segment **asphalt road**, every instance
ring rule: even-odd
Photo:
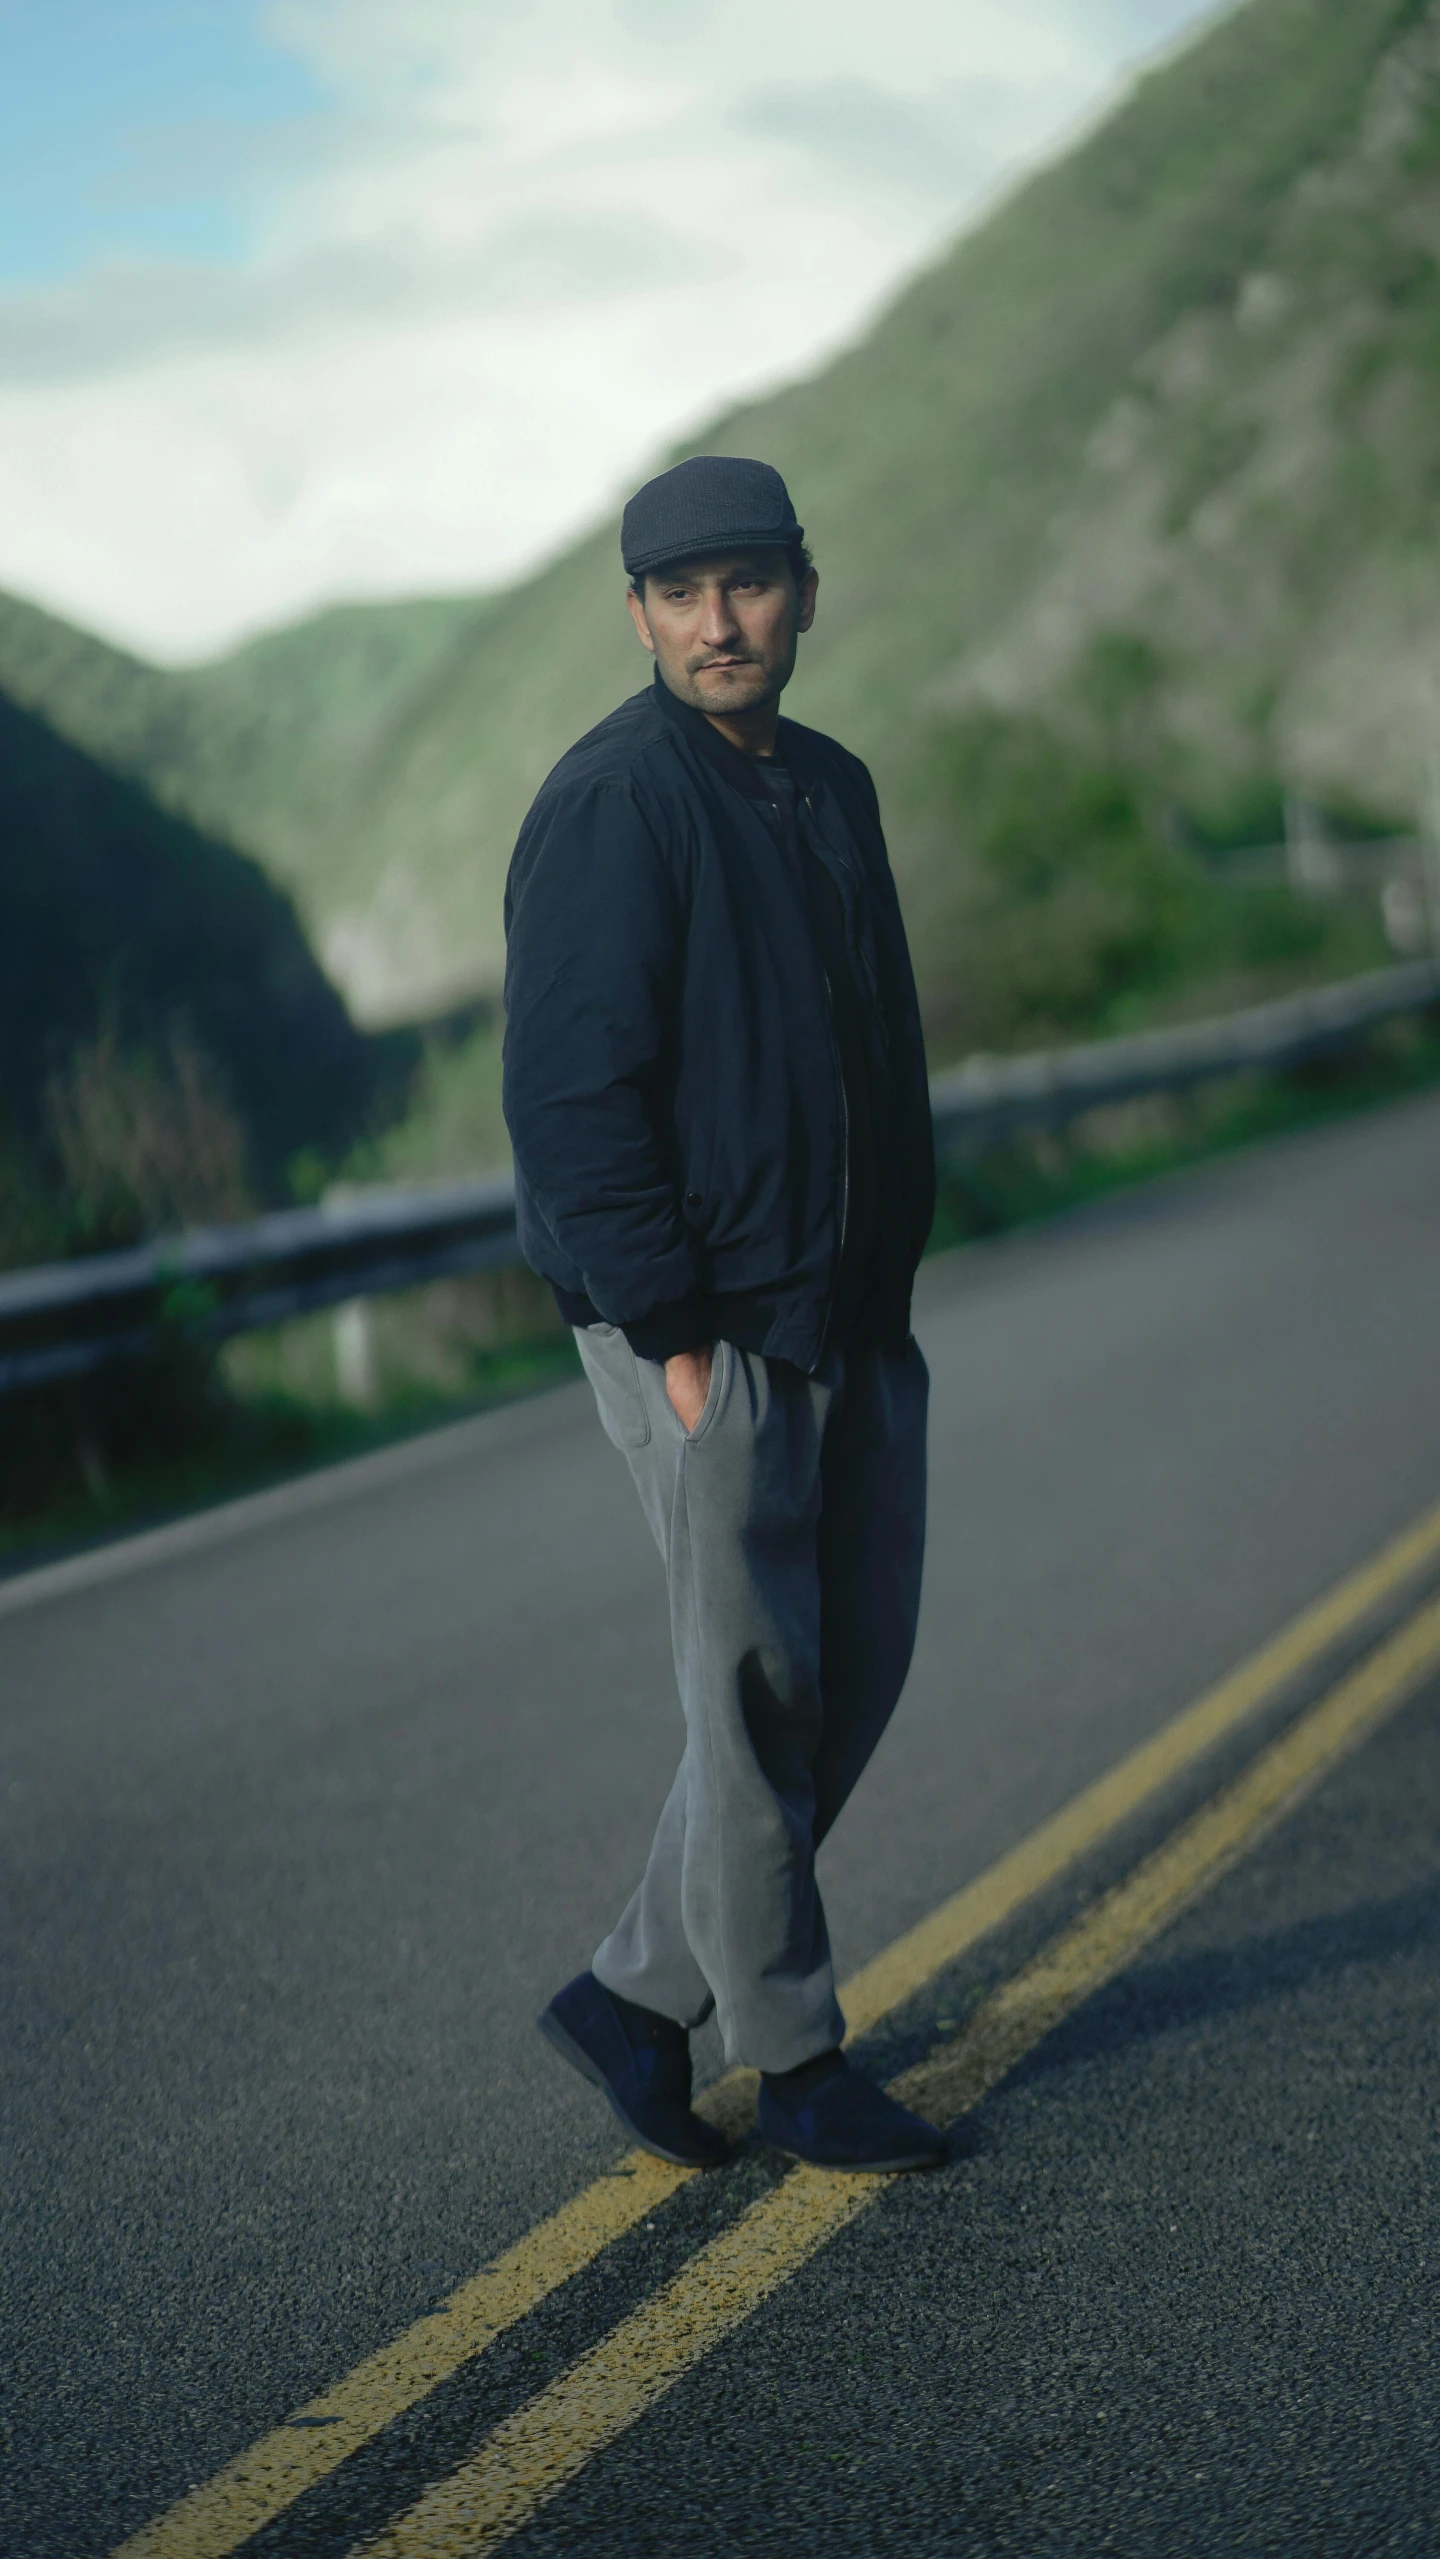
[[[420,2312],[616,2158],[610,2118],[534,2036],[533,2011],[587,1956],[632,1882],[679,1747],[658,1561],[582,1387],[256,1506],[189,1551],[0,1614],[0,1816],[4,1825],[4,2429],[0,2546],[8,2559],[79,2559],[105,2550]],[[516,2552],[1405,2552],[1440,2551],[1435,2020],[1440,1957],[1440,1699],[1425,1696],[986,2102],[953,2169],[890,2193],[527,2528]],[[934,1373],[933,1530],[921,1646],[901,1715],[823,1860],[842,1971],[885,1946],[1440,1495],[1440,1104],[1430,1099],[1254,1153],[925,1271],[917,1325]],[[686,2245],[681,2211],[528,2329],[486,2382],[508,2406]],[[292,2554],[351,2547],[349,2510],[323,2499],[255,2545]],[[420,2425],[386,2450],[396,2483],[438,2457]],[[373,2462],[353,2516],[385,2511]]]

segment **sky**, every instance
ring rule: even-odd
[[[1157,49],[1206,13],[1194,0],[635,0],[44,0],[0,0],[0,583],[149,656],[181,663],[334,600],[482,588],[525,572],[636,485],[670,441],[744,395],[816,367],[1025,167],[1059,146]]]

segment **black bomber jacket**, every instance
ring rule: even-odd
[[[551,772],[523,823],[507,880],[504,1105],[514,1149],[520,1243],[532,1266],[551,1281],[567,1314],[611,1321],[649,1358],[724,1337],[813,1371],[823,1353],[845,1221],[846,1110],[826,983],[792,867],[777,858],[773,811],[763,784],[703,716],[671,696],[657,679],[580,740]],[[808,841],[837,884],[874,1073],[885,1096],[890,1179],[885,1332],[904,1341],[912,1277],[934,1213],[934,1158],[922,1033],[910,962],[872,781],[864,765],[831,739],[782,718],[777,746],[803,797]]]

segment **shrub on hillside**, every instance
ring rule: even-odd
[[[75,1043],[63,1068],[48,1079],[45,1107],[47,1130],[60,1171],[73,1250],[111,1250],[167,1230],[237,1220],[253,1213],[245,1131],[229,1104],[218,1071],[186,1026],[173,1022],[159,1053],[125,1043],[113,1015],[104,1020],[94,1038]]]
[[[1377,924],[1295,894],[1282,880],[1228,882],[1178,827],[1113,694],[1105,712],[1063,728],[1030,715],[975,707],[932,731],[914,787],[933,856],[910,906],[923,1004],[937,1053],[1044,1045],[1100,1035],[1188,990],[1214,989],[1216,1009],[1245,998],[1248,982],[1324,967],[1335,976],[1384,956]]]

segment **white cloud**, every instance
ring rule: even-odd
[[[301,55],[334,102],[331,114],[255,135],[226,174],[250,204],[252,254],[234,268],[118,262],[0,304],[0,577],[159,654],[190,654],[333,596],[481,584],[515,572],[611,499],[670,437],[731,397],[814,363],[1012,167],[1095,101],[1116,71],[1113,42],[1085,0],[863,0],[493,0],[279,0],[268,18],[274,40]],[[1150,0],[1156,39],[1190,13],[1185,0]]]

